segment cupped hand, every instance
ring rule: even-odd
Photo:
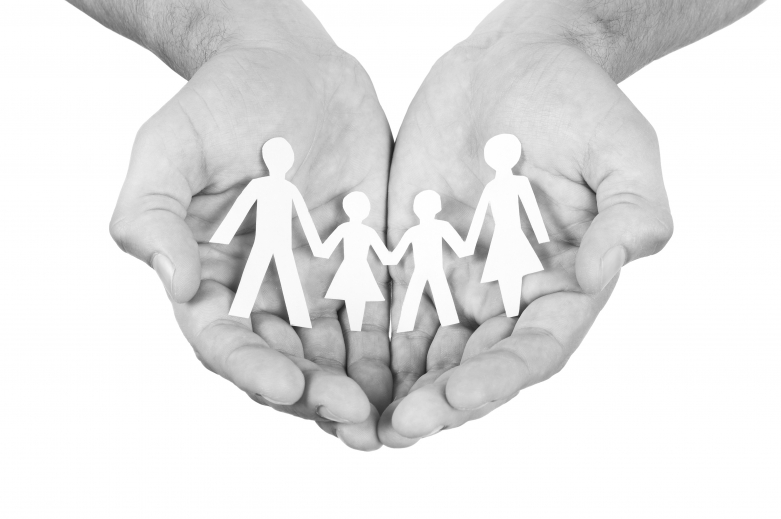
[[[234,383],[259,403],[317,422],[323,430],[338,436],[351,447],[366,450],[379,448],[375,422],[391,398],[388,334],[388,274],[377,261],[372,268],[386,296],[386,303],[368,303],[361,332],[350,332],[342,302],[323,298],[342,258],[339,252],[327,260],[314,258],[297,219],[292,219],[294,253],[312,323],[311,329],[290,327],[274,266],[269,269],[249,319],[229,317],[228,312],[254,239],[254,209],[229,245],[210,245],[209,240],[244,187],[253,179],[267,174],[260,148],[270,137],[285,137],[296,151],[294,166],[286,177],[301,191],[322,240],[346,219],[341,203],[344,196],[355,189],[367,193],[372,205],[366,223],[383,235],[385,228],[387,177],[392,141],[386,119],[367,75],[360,65],[323,35],[302,45],[280,41],[231,46],[205,63],[181,91],[140,129],[133,150],[130,167],[111,225],[111,233],[123,249],[153,266],[163,280],[181,329],[204,365]]]
[[[506,318],[497,283],[480,283],[494,224],[488,215],[474,256],[460,260],[446,247],[445,269],[461,323],[441,327],[429,291],[424,295],[413,332],[394,334],[391,345],[395,400],[381,417],[379,435],[385,445],[405,448],[425,436],[480,418],[515,396],[521,389],[546,379],[562,368],[586,334],[613,289],[620,268],[629,261],[658,252],[672,235],[672,222],[662,179],[658,146],[654,130],[608,75],[585,53],[567,41],[482,29],[438,60],[415,97],[400,130],[394,152],[389,187],[389,244],[396,244],[405,230],[419,222],[411,210],[415,194],[429,188],[442,194],[442,211],[437,217],[450,222],[465,239],[483,188],[495,176],[482,157],[486,140],[503,132],[516,135],[523,145],[523,156],[513,172],[529,178],[551,241],[539,245],[523,215],[524,230],[546,270],[524,277],[520,318]],[[399,266],[391,268],[394,290],[392,311],[394,328],[414,265],[409,254]]]

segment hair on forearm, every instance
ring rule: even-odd
[[[227,9],[222,1],[196,0],[66,0],[70,3],[110,29],[134,41],[154,53],[172,69],[187,79],[205,62],[223,46],[229,37],[225,15]]]
[[[584,50],[617,81],[621,81],[652,61],[694,42],[738,20],[760,5],[763,0],[584,0],[581,18],[565,29],[565,35],[571,42]]]

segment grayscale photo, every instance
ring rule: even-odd
[[[781,246],[775,238],[781,220],[781,3],[756,0],[56,0],[9,3],[3,17],[2,135],[7,184],[0,210],[5,227],[0,409],[7,422],[0,432],[0,517],[11,519],[386,518],[562,518],[769,519],[781,517]]]

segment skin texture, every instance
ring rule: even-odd
[[[550,243],[538,245],[524,215],[524,230],[546,270],[525,276],[522,300],[523,312],[519,320],[505,317],[497,282],[480,283],[492,231],[492,219],[487,217],[475,255],[458,262],[452,252],[445,261],[461,324],[441,328],[430,299],[421,306],[415,331],[393,336],[392,353],[396,398],[408,395],[386,411],[380,437],[389,446],[407,446],[402,437],[414,439],[481,417],[528,386],[546,379],[561,369],[585,335],[612,290],[614,281],[603,291],[601,257],[632,234],[644,245],[631,252],[637,257],[659,251],[672,234],[672,223],[661,176],[658,147],[653,129],[604,72],[586,55],[569,45],[523,43],[481,35],[451,50],[432,70],[412,104],[398,137],[391,174],[389,210],[389,239],[392,245],[403,230],[415,224],[410,202],[416,192],[430,188],[442,194],[443,210],[439,217],[451,223],[465,237],[484,185],[495,176],[482,159],[482,145],[495,134],[512,133],[519,137],[525,150],[514,172],[530,179],[550,237]],[[390,269],[394,283],[394,318],[413,269],[406,263]]]
[[[292,172],[286,176],[302,193],[322,240],[346,219],[341,201],[351,190],[365,191],[371,202],[371,212],[365,222],[384,237],[387,179],[392,142],[390,131],[368,76],[356,61],[333,44],[323,30],[315,46],[294,41],[230,42],[200,67],[185,87],[141,128],[133,148],[130,169],[111,224],[111,233],[121,248],[155,267],[163,280],[182,331],[205,366],[234,383],[257,402],[306,419],[316,420],[325,431],[337,435],[351,447],[368,451],[379,447],[375,422],[391,398],[386,302],[367,303],[363,332],[349,332],[342,302],[323,298],[342,258],[341,249],[328,260],[313,257],[296,217],[292,222],[294,253],[308,305],[312,329],[290,327],[274,266],[266,277],[250,319],[228,317],[228,310],[254,240],[254,209],[229,245],[209,244],[209,240],[240,192],[251,179],[268,174],[260,153],[262,144],[272,137],[284,136],[297,152]],[[387,270],[372,256],[374,274],[389,300]],[[296,16],[312,16],[306,10]]]
[[[579,345],[615,286],[618,271],[625,263],[658,252],[672,236],[673,223],[662,179],[658,142],[654,130],[615,83],[653,59],[694,40],[681,40],[681,24],[697,22],[685,16],[661,38],[648,29],[642,46],[631,33],[621,37],[599,28],[604,15],[588,7],[598,3],[557,2],[535,3],[507,1],[490,14],[468,39],[455,47],[435,64],[413,101],[396,140],[389,191],[389,241],[392,246],[416,220],[411,210],[414,195],[430,188],[442,194],[443,210],[438,217],[450,222],[465,237],[482,190],[495,174],[483,159],[483,145],[495,134],[514,133],[523,144],[523,156],[513,173],[526,176],[533,186],[551,241],[539,246],[523,215],[524,232],[547,270],[524,277],[521,318],[505,318],[497,283],[480,283],[492,231],[492,219],[487,217],[475,256],[459,261],[449,249],[445,267],[461,321],[458,325],[440,327],[429,291],[421,306],[414,331],[392,336],[392,361],[395,400],[380,419],[380,439],[390,447],[407,447],[432,434],[482,417],[526,388],[557,373]],[[701,17],[696,34],[701,38],[751,9],[733,3],[730,17],[724,4],[717,6],[718,15]],[[395,324],[413,268],[409,261],[391,269],[394,294],[392,313]],[[572,39],[574,34],[589,35],[594,45],[581,38]],[[634,30],[635,21],[623,20]]]
[[[423,437],[485,415],[527,387],[550,377],[564,366],[606,302],[624,263],[659,251],[672,235],[672,220],[662,180],[658,145],[653,129],[615,84],[655,59],[728,25],[761,3],[757,0],[505,1],[478,26],[474,34],[438,60],[413,101],[398,136],[390,172],[392,137],[368,76],[358,63],[336,46],[312,13],[298,0],[68,0],[101,23],[146,47],[190,82],[139,130],[126,180],[110,228],[119,247],[154,267],[164,284],[181,328],[203,365],[236,384],[256,402],[310,420],[352,448],[407,447]],[[461,324],[440,328],[429,294],[423,296],[414,331],[388,337],[390,277],[372,253],[369,260],[387,301],[367,304],[363,332],[350,332],[342,302],[323,298],[342,258],[340,250],[327,260],[313,258],[296,218],[293,222],[294,252],[314,328],[289,327],[274,267],[270,269],[250,319],[228,317],[228,310],[254,239],[254,210],[228,246],[207,243],[241,190],[252,179],[267,174],[259,149],[268,138],[284,136],[298,153],[289,179],[302,192],[322,240],[347,219],[340,203],[354,189],[367,193],[372,209],[365,223],[384,235],[387,214],[388,240],[392,247],[417,220],[412,211],[413,196],[427,188],[441,193],[443,209],[437,218],[450,222],[464,238],[483,188],[495,173],[483,161],[482,148],[490,137],[503,133],[514,133],[523,144],[523,157],[513,172],[529,178],[552,241],[538,245],[523,215],[525,232],[547,270],[525,276],[520,318],[505,318],[497,283],[479,283],[493,229],[489,212],[474,256],[458,261],[446,246],[445,267]],[[394,328],[413,268],[411,253],[392,270]]]

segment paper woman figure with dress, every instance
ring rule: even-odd
[[[343,207],[350,220],[338,226],[325,242],[316,256],[329,258],[341,240],[344,242],[344,258],[325,296],[326,298],[344,300],[351,331],[361,331],[366,301],[385,301],[368,263],[368,248],[373,248],[384,265],[390,263],[390,254],[377,232],[362,222],[370,213],[370,203],[368,198],[363,192],[352,192],[343,199]]]
[[[522,229],[518,201],[522,203],[538,242],[547,243],[549,239],[540,211],[528,178],[512,174],[512,169],[520,160],[522,151],[521,142],[513,135],[503,134],[490,138],[485,147],[484,154],[486,163],[496,171],[496,177],[486,185],[477,206],[466,242],[471,254],[474,250],[489,206],[494,222],[494,230],[482,277],[480,282],[498,281],[506,315],[512,317],[519,316],[523,277],[527,274],[545,270]]]

